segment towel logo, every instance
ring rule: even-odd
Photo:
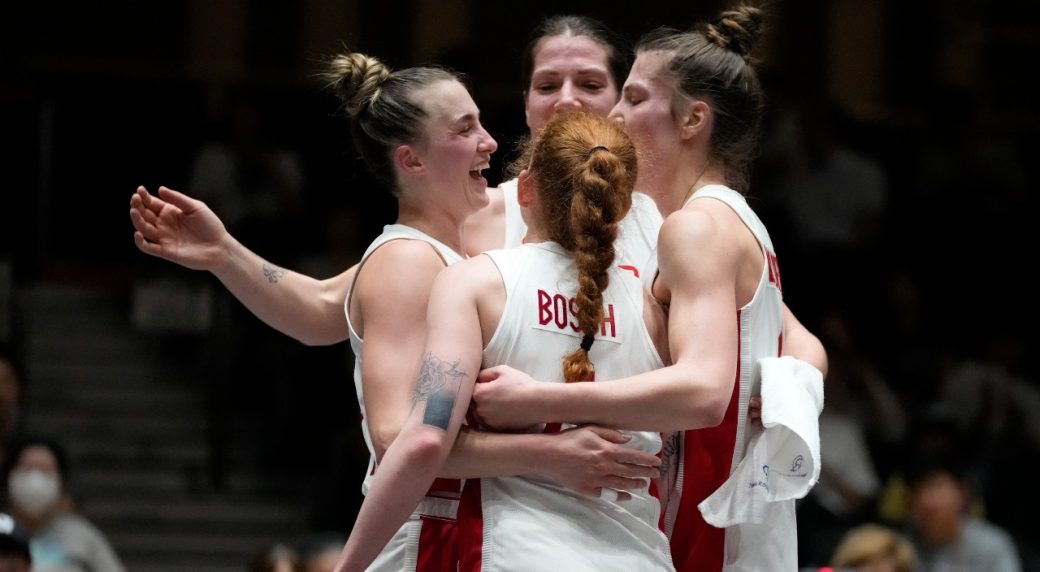
[[[792,459],[790,470],[787,472],[779,471],[778,474],[783,477],[792,478],[805,478],[809,476],[808,471],[803,470],[804,459],[803,455],[799,454]]]
[[[769,476],[769,464],[762,465],[762,470],[764,475],[761,480],[756,480],[749,483],[749,488],[753,489],[757,487],[763,488],[768,494],[769,490],[768,480]]]

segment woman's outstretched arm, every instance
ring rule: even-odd
[[[356,271],[356,266],[332,278],[320,280],[282,268],[262,258],[237,241],[227,230],[217,215],[203,202],[168,188],[160,187],[157,195],[152,195],[143,187],[138,187],[131,199],[130,216],[135,229],[134,241],[142,252],[176,263],[191,269],[208,271],[215,275],[236,298],[260,319],[272,327],[308,345],[329,345],[345,340],[348,334],[343,305]]]

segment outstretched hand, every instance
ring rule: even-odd
[[[647,487],[649,479],[659,477],[661,460],[655,455],[624,446],[631,438],[621,431],[590,425],[567,429],[554,437],[554,445],[550,458],[546,459],[545,468],[546,474],[560,485],[586,496],[599,497],[605,488],[617,491],[618,500],[627,500],[631,495],[625,491]]]
[[[174,262],[195,270],[214,270],[226,259],[226,244],[230,237],[222,222],[206,204],[166,187],[160,187],[157,196],[151,195],[144,186],[139,186],[130,199],[130,218],[135,228],[134,239],[137,246],[142,252]]]

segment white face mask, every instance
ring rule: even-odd
[[[41,516],[54,506],[59,499],[61,486],[57,476],[49,474],[37,469],[19,469],[12,472],[9,479],[9,492],[12,503],[18,508],[31,516]]]

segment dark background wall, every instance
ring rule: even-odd
[[[125,269],[135,259],[124,212],[111,206],[137,184],[185,186],[193,156],[214,133],[214,118],[243,99],[253,100],[266,136],[296,150],[306,165],[308,206],[329,200],[389,207],[389,203],[366,186],[349,184],[357,167],[347,148],[345,122],[335,120],[337,102],[313,78],[321,59],[345,45],[375,54],[398,66],[439,60],[468,73],[490,129],[505,144],[523,132],[519,56],[531,27],[545,14],[571,11],[596,15],[630,39],[660,23],[681,27],[714,13],[721,2],[628,4],[596,2],[528,2],[520,6],[465,1],[305,2],[234,1],[77,4],[56,2],[15,3],[2,21],[3,164],[9,207],[3,209],[3,252],[16,259],[19,278],[31,279],[56,268]],[[1036,53],[1035,6],[1032,2],[867,2],[811,0],[773,3],[772,31],[761,53],[774,96],[806,100],[832,95],[855,114],[863,145],[880,158],[907,162],[891,147],[935,135],[925,123],[948,103],[939,97],[956,89],[987,114],[988,128],[1016,144],[1028,145],[1040,122],[1032,105],[1031,68]],[[969,118],[952,110],[941,122],[950,130]]]

